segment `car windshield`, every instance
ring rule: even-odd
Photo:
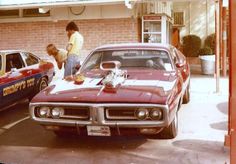
[[[114,51],[98,51],[93,53],[85,62],[83,66],[80,71],[82,73],[86,75],[87,74],[92,72],[101,73],[100,66],[101,63],[107,61],[119,61],[121,64],[121,69],[129,71],[130,70],[150,70],[150,69],[158,71],[171,71],[174,69],[173,68],[168,52],[163,50],[116,50]]]

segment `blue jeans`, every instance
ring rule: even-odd
[[[76,66],[80,64],[79,58],[78,55],[73,54],[69,54],[71,55],[68,55],[65,65],[64,77],[71,75],[74,75],[75,74],[77,70],[76,71]]]

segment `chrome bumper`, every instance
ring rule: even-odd
[[[47,102],[43,103],[30,103],[30,112],[31,118],[42,125],[68,126],[71,127],[81,127],[89,125],[103,125],[113,127],[135,128],[156,127],[164,127],[169,125],[169,124],[172,120],[170,116],[170,112],[168,106],[164,105],[150,104],[126,104],[122,103],[116,104],[112,103],[112,104],[97,104],[75,103],[50,103]],[[105,117],[105,107],[158,107],[163,109],[163,120],[158,121],[146,120],[107,120]],[[82,120],[66,119],[62,119],[44,118],[36,117],[34,109],[39,106],[56,106],[58,107],[63,106],[78,107],[83,106],[88,106],[90,110],[90,116],[88,120]]]

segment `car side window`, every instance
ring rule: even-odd
[[[30,53],[22,53],[24,59],[28,67],[29,66],[34,65],[39,63],[39,59],[32,54]]]
[[[21,68],[25,67],[24,63],[20,54],[21,53],[14,53],[10,54],[7,54],[6,57],[6,72],[10,72],[12,68],[20,69]]]

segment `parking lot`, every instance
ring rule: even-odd
[[[183,105],[179,113],[179,134],[174,140],[148,139],[142,136],[102,137],[76,137],[58,138],[53,133],[46,131],[40,126],[34,122],[29,118],[28,107],[28,102],[23,102],[6,110],[1,112],[0,117],[0,162],[16,164],[27,163],[34,163],[38,164],[43,163],[117,163],[161,163],[192,164],[218,164],[229,163],[229,149],[224,147],[224,135],[227,134],[228,92],[228,78],[222,78],[220,82],[221,88],[221,93],[215,93],[215,81],[213,77],[198,75],[200,74],[193,74],[191,80],[191,100],[189,104]]]

